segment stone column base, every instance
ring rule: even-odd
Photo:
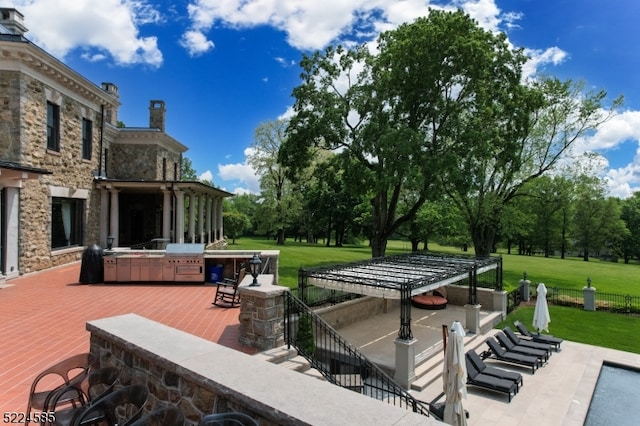
[[[480,311],[481,305],[478,304],[474,305],[468,304],[465,305],[466,317],[466,322],[465,327],[469,333],[478,334],[480,333]]]
[[[394,380],[406,389],[409,389],[412,382],[416,379],[415,372],[415,344],[418,340],[414,338],[410,340],[398,339],[394,341],[396,348],[395,371]]]

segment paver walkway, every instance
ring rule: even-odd
[[[254,349],[239,344],[240,327],[238,318],[239,308],[225,309],[211,305],[216,288],[208,285],[180,284],[78,284],[80,262],[6,281],[8,285],[0,290],[0,398],[0,408],[2,412],[25,411],[30,386],[33,379],[41,370],[70,355],[89,351],[89,334],[85,329],[86,321],[128,313],[134,313],[228,347],[248,353],[255,353]]]

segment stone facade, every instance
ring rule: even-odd
[[[223,244],[222,198],[233,195],[199,182],[181,182],[180,168],[186,147],[165,132],[165,106],[163,101],[150,101],[150,127],[117,127],[119,100],[118,87],[112,83],[94,84],[23,37],[25,29],[21,23],[22,15],[14,9],[0,8],[2,19],[0,30],[0,155],[0,208],[7,211],[5,221],[0,223],[0,240],[7,242],[0,246],[0,280],[80,260],[84,247],[96,244],[106,248],[108,236],[115,236],[114,246],[118,248],[120,239],[132,245],[159,238],[175,242],[202,242],[213,248]],[[190,218],[185,217],[185,194],[205,200],[196,215]],[[91,155],[83,155],[83,132],[88,122],[91,130]],[[50,128],[58,130],[58,145],[53,149],[48,149],[48,133]],[[199,228],[183,229],[187,220],[192,224],[200,220]],[[49,115],[49,104],[54,105],[54,112]],[[139,229],[153,230],[148,236]],[[146,210],[153,214],[144,216]]]

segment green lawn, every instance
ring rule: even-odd
[[[585,262],[580,258],[545,258],[541,256],[523,256],[502,254],[503,260],[504,283],[506,289],[515,288],[522,277],[522,272],[526,271],[534,291],[538,282],[544,282],[547,287],[580,288],[585,287],[588,276],[592,279],[592,284],[598,291],[636,295],[640,295],[640,265],[605,262],[595,259]],[[550,333],[572,341],[627,351],[640,354],[640,340],[635,336],[640,328],[640,318],[633,318],[618,314],[611,314],[604,312],[588,312],[575,308],[550,306],[551,323]],[[277,246],[274,241],[258,238],[242,238],[237,240],[235,245],[229,245],[229,249],[248,250],[280,250],[279,266],[280,284],[296,288],[299,268],[341,263],[367,259],[371,257],[370,248],[366,245],[349,245],[341,248],[327,247],[321,244],[313,245],[289,241],[283,246]],[[516,318],[531,328],[533,307],[523,306],[512,312],[501,326],[513,324]],[[407,242],[391,241],[388,246],[387,255],[410,252],[410,246]],[[463,254],[460,249],[430,244],[429,249],[436,252]]]
[[[604,312],[590,312],[575,308],[550,305],[549,309],[551,320],[549,327],[549,333],[567,340],[598,346],[636,353],[640,353],[640,341],[637,337],[637,332],[640,328],[640,318]],[[533,332],[534,331],[532,323],[534,307],[528,306],[521,306],[508,315],[507,319],[495,327],[500,329],[508,325],[515,331],[514,321],[519,320]]]

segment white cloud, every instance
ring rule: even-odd
[[[181,38],[180,45],[184,47],[188,52],[190,56],[196,56],[201,55],[214,48],[214,43],[206,38],[206,37],[203,33],[199,31],[195,31],[191,30],[184,33]]]
[[[563,62],[568,58],[568,53],[555,46],[543,50],[529,49],[524,49],[524,53],[530,58],[523,66],[523,79],[527,79],[533,77],[539,70],[547,65],[558,65]]]
[[[213,182],[213,174],[209,169],[198,176],[198,180],[200,181],[204,181]]]
[[[153,36],[141,36],[139,26],[163,21],[161,15],[147,0],[101,0],[98,7],[95,0],[18,0],[13,2],[13,7],[21,11],[25,18],[25,25],[28,29],[26,36],[48,52],[62,59],[73,50],[78,48],[82,50],[82,55],[93,60],[99,60],[109,54],[118,65],[143,64],[158,67],[163,63],[163,56],[157,45],[157,38]]]
[[[244,152],[245,156],[245,163],[218,164],[218,176],[228,184],[235,182],[241,183],[243,186],[236,185],[231,190],[227,189],[227,191],[235,193],[249,193],[260,194],[260,179],[256,172],[246,159],[248,155],[252,152],[253,148],[246,148]]]

